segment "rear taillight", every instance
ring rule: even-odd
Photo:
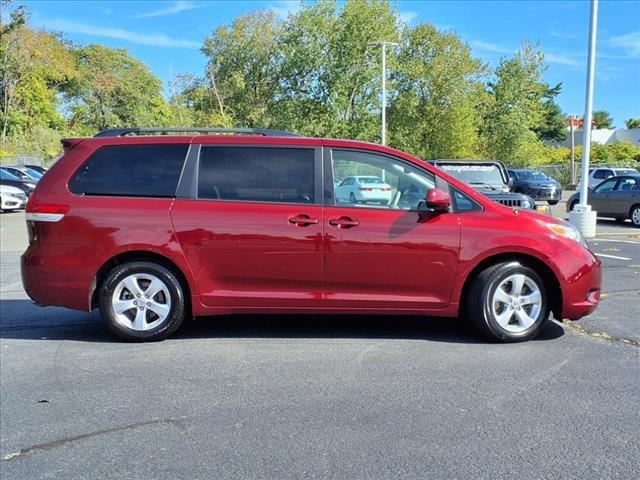
[[[373,191],[373,188],[370,188],[362,187],[358,189],[361,191]]]
[[[38,201],[35,194],[32,194],[29,199],[26,208],[26,214],[25,216],[26,220],[48,222],[58,222],[69,212],[69,206],[67,205],[44,203]]]

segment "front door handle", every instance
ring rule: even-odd
[[[355,227],[359,225],[359,221],[350,217],[346,216],[342,216],[338,218],[331,218],[328,222],[330,226],[341,228],[350,228]]]
[[[288,218],[289,223],[299,226],[306,226],[319,223],[319,220],[317,218],[313,218],[306,214],[298,214]]]

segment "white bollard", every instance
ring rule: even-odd
[[[583,205],[577,204],[569,214],[569,222],[578,228],[585,238],[594,238],[596,235],[596,222],[597,212],[591,210],[591,205]]]

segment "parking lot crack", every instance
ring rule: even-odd
[[[600,340],[604,340],[620,344],[638,347],[640,347],[640,340],[632,339],[629,338],[612,336],[605,332],[601,332],[589,329],[579,324],[572,322],[564,322],[563,324],[564,326],[580,333],[587,336]]]
[[[185,417],[178,419],[156,419],[133,423],[123,426],[108,428],[73,436],[64,437],[60,439],[33,445],[26,448],[22,449],[17,452],[8,454],[3,457],[2,461],[14,461],[22,458],[37,450],[51,450],[65,445],[69,443],[75,442],[107,434],[135,429],[153,425],[169,425],[177,428],[182,431],[186,430],[184,423]]]

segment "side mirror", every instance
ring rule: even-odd
[[[507,184],[509,188],[509,189],[513,188],[514,183],[514,179],[511,177],[509,177]]]
[[[433,188],[427,190],[426,199],[426,206],[436,212],[441,213],[448,212],[451,204],[451,201],[448,193],[442,190]]]

